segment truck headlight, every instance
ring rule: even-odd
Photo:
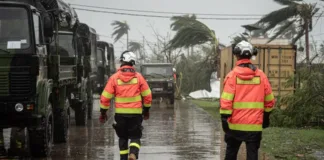
[[[170,89],[173,85],[173,83],[172,82],[168,82],[168,86]]]
[[[24,108],[23,104],[19,103],[18,102],[15,106],[15,110],[18,112],[24,111],[23,110]]]

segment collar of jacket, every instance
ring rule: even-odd
[[[117,70],[120,71],[124,69],[133,69],[135,72],[135,68],[132,66],[124,65],[126,66],[122,66]]]
[[[238,60],[236,63],[236,67],[237,66],[241,64],[246,64],[251,63],[252,64],[251,60],[247,59],[240,59],[242,60]]]

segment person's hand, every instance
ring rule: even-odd
[[[229,126],[227,121],[225,122],[226,121],[222,121],[222,126],[223,130],[225,133],[229,131]]]
[[[143,113],[143,118],[144,120],[148,120],[149,118],[149,112],[148,111]]]
[[[227,120],[229,116],[227,115],[222,115],[221,117],[221,121],[223,130],[225,133],[229,131],[230,129],[229,130],[229,125]]]
[[[108,119],[106,114],[104,113],[102,113],[99,118],[100,123],[105,123],[107,120]]]
[[[269,127],[270,125],[270,113],[268,112],[264,112],[264,114],[262,128],[264,128],[264,129]]]

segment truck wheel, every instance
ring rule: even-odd
[[[80,104],[82,105],[76,106],[75,111],[75,117],[76,125],[81,126],[86,126],[87,124],[87,119],[88,111],[87,107],[88,109],[87,101],[85,101]]]
[[[175,104],[174,103],[174,101],[175,99],[173,95],[171,96],[170,96],[169,100],[171,105]]]
[[[93,91],[94,90],[90,89],[88,97],[88,108],[87,106],[88,110],[88,119],[92,119],[93,104]]]
[[[50,155],[52,149],[53,139],[53,131],[54,121],[51,104],[49,104],[47,113],[46,117],[43,118],[41,124],[39,128],[29,128],[28,130],[29,142],[29,146],[31,154],[34,157],[46,157]]]
[[[59,108],[55,109],[54,116],[55,121],[54,122],[54,142],[57,143],[63,143],[67,142],[68,138],[69,123],[70,119],[68,112],[70,106],[69,101],[67,98],[65,101],[64,108]]]

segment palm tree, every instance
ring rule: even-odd
[[[211,43],[210,44],[215,47],[218,46],[218,42],[214,31],[212,30],[207,26],[203,23],[197,20],[196,19],[194,15],[190,17],[191,16],[185,15],[187,16],[179,16],[173,17],[170,19],[174,21],[171,25],[171,29],[175,31],[176,31],[176,35],[170,40],[168,49],[175,48],[180,48],[184,47],[187,48],[191,46],[207,43]]]
[[[110,25],[114,26],[114,32],[112,34],[113,38],[115,35],[114,42],[116,42],[121,39],[120,38],[126,34],[127,36],[127,40],[126,38],[127,44],[127,49],[128,49],[129,33],[130,28],[126,21],[125,22],[117,21],[112,21],[114,22]]]
[[[143,53],[144,51],[142,46],[143,45],[138,42],[132,42],[134,41],[130,42],[129,43],[129,49],[127,49],[137,54],[139,54],[138,59],[140,60],[142,60],[146,57],[143,57]]]
[[[170,26],[172,30],[176,32],[175,36],[169,41],[168,46],[166,50],[171,50],[179,48],[188,48],[197,45],[206,44],[208,43],[211,47],[211,51],[212,51],[207,57],[206,55],[206,60],[203,62],[210,62],[210,59],[214,60],[210,63],[213,63],[213,68],[209,68],[209,70],[205,69],[204,68],[204,72],[208,75],[208,78],[214,70],[218,69],[217,64],[219,57],[217,53],[218,41],[216,37],[215,32],[206,25],[198,20],[197,20],[195,15],[189,16],[190,15],[186,15],[184,16],[179,16],[173,17],[170,19],[174,22]],[[195,80],[200,83],[206,84],[205,87],[207,90],[211,90],[210,86],[210,82],[209,78],[205,79],[202,79],[202,76],[197,76],[199,77]]]
[[[173,16],[171,19],[173,22],[170,27],[172,27],[170,28],[174,31],[177,31],[183,27],[187,25],[189,25],[195,22],[196,20],[196,16],[193,14],[192,16],[188,15],[180,16]]]
[[[297,33],[292,40],[292,44],[295,44],[297,40],[301,38],[304,34],[305,36],[306,50],[306,55],[307,63],[309,63],[309,33],[312,29],[312,19],[317,12],[318,12],[319,8],[316,8],[316,4],[311,4],[303,2],[303,0],[273,0],[276,2],[280,4],[285,6],[285,7],[270,13],[261,18],[257,23],[260,24],[266,24],[265,32],[275,28],[275,27],[279,26],[274,35],[270,38],[269,42],[273,40],[279,36],[283,33],[290,27],[294,24],[295,24],[297,29]],[[281,24],[285,21],[284,25]]]

